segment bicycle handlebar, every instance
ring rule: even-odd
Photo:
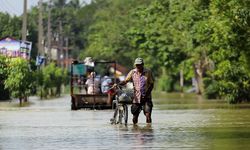
[[[111,89],[117,88],[121,90],[122,85],[117,84],[113,84],[113,86],[107,90],[113,90]]]

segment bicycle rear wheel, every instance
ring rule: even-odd
[[[119,112],[118,110],[119,114],[119,119],[118,123],[121,124],[122,124],[124,115],[124,109],[122,105],[119,106]]]

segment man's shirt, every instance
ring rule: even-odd
[[[147,99],[151,99],[151,94],[150,92],[147,96],[146,94],[149,88],[154,82],[153,76],[151,71],[145,68],[144,68],[142,73],[138,72],[137,69],[134,69],[129,72],[125,80],[127,82],[132,81],[134,86],[134,93],[135,99],[134,97],[133,103],[140,103],[142,97],[145,97]]]

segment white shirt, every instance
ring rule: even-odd
[[[93,80],[93,78],[89,78],[89,80],[88,78],[85,84],[87,85],[87,93],[90,94],[96,94],[100,93],[100,91],[99,87],[100,81],[96,79]]]

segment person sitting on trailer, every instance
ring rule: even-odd
[[[80,75],[80,77],[77,82],[78,82],[79,92],[82,93],[85,91],[83,90],[87,91],[84,87],[84,83],[86,82],[86,78],[85,80],[84,75]]]
[[[108,93],[109,87],[110,89],[113,83],[111,78],[107,76],[104,76],[101,84],[101,90],[103,94],[104,94]]]
[[[96,72],[92,72],[91,71],[90,76],[87,80],[85,84],[87,85],[87,94],[99,94],[100,92],[100,87],[99,89],[100,81],[94,77],[96,76],[95,73]]]

